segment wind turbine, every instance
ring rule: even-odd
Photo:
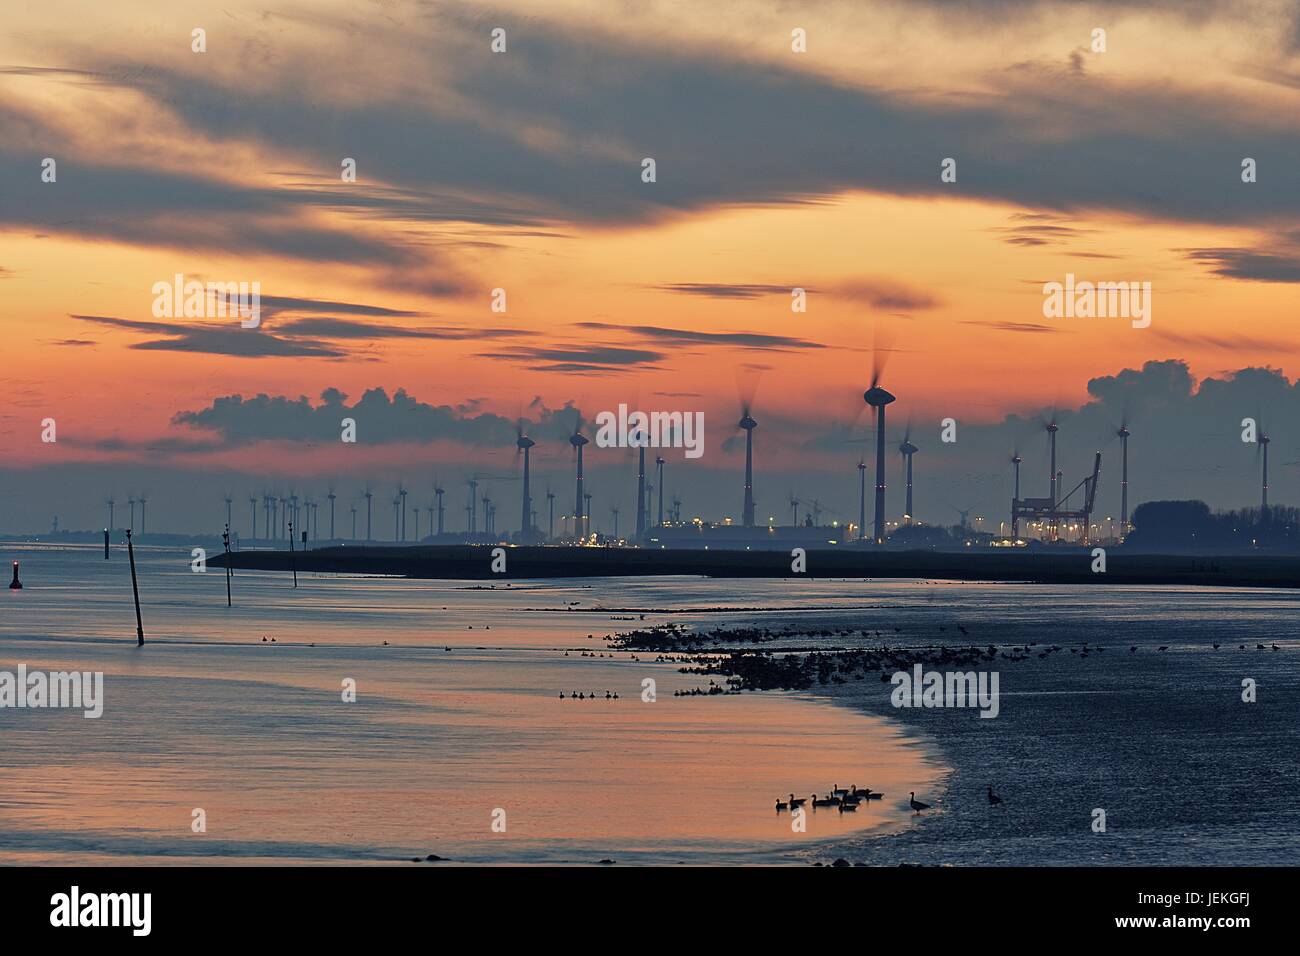
[[[251,537],[249,541],[256,540],[257,514],[257,506],[258,500],[255,495],[250,495],[249,499],[250,503],[251,531]]]
[[[900,453],[904,456],[906,465],[906,503],[904,517],[905,524],[910,525],[914,519],[913,506],[913,456],[919,449],[910,440],[910,424],[908,425],[903,442],[899,446]]]
[[[406,539],[405,531],[406,519],[406,502],[407,490],[399,483],[398,495],[400,499],[401,507],[400,539],[403,544]]]
[[[554,505],[555,495],[548,486],[546,493],[546,497],[548,502],[548,542],[554,538]]]
[[[139,500],[141,508],[140,531],[140,537],[144,537],[146,526],[146,511],[145,511],[147,500],[146,496],[143,492],[140,496]]]
[[[884,453],[885,431],[885,407],[896,400],[895,396],[879,385],[880,368],[874,371],[871,387],[863,394],[865,403],[876,410],[876,474],[875,497],[874,540],[877,545],[884,545],[885,537],[884,513],[885,503],[885,476]]]
[[[1013,465],[1014,481],[1013,501],[1020,501],[1020,466],[1023,460],[1016,450],[1010,460]],[[1013,506],[1013,516],[1012,523],[1013,537],[1019,538],[1019,518]]]
[[[742,522],[744,527],[753,527],[755,522],[755,503],[753,493],[753,430],[759,425],[750,413],[750,408],[747,404],[742,407],[742,416],[736,427],[745,431],[746,439],[745,474]]]
[[[444,511],[443,498],[445,491],[441,486],[435,485],[435,493],[437,500],[437,535],[442,536],[444,529]]]
[[[108,523],[108,528],[110,532],[115,529],[114,518],[114,512],[115,502],[113,497],[109,496],[106,500],[106,504],[108,508],[108,514],[109,518]]]
[[[536,444],[531,438],[524,434],[523,418],[517,423],[516,458],[521,451],[523,455],[523,483],[522,496],[521,539],[527,539],[531,534],[531,516],[532,506],[530,492],[530,449]]]
[[[335,533],[335,505],[336,495],[333,485],[330,485],[327,497],[329,501],[330,511],[330,541],[336,540]]]
[[[588,498],[584,492],[583,447],[590,441],[581,433],[582,419],[580,414],[575,421],[575,429],[569,440],[574,452],[576,463],[576,491],[574,515],[574,537],[579,540],[585,537],[585,502]]]
[[[366,542],[372,541],[372,500],[373,494],[371,489],[368,484],[364,494],[366,501],[367,525],[367,533]]]

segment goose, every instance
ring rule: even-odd
[[[910,792],[910,806],[914,811],[918,813],[923,810],[930,808],[930,805],[920,802],[915,799],[915,792]]]
[[[1261,650],[1265,649],[1263,644],[1261,643],[1262,644],[1257,644],[1257,649]]]
[[[852,802],[841,802],[838,809],[840,813],[851,812],[856,812],[857,804]]]
[[[988,788],[987,795],[990,806],[995,806],[1000,805],[1003,803],[1002,799],[992,791],[991,784]]]
[[[793,793],[791,793],[789,803],[792,808],[797,808],[803,806],[806,802],[806,798],[800,798],[796,799]]]
[[[824,799],[819,799],[814,793],[812,796],[812,804],[814,808],[821,807],[837,806],[839,802],[832,797],[828,797]]]
[[[775,804],[775,808],[778,813],[785,810],[789,809],[788,803],[781,802],[778,798]]]
[[[1217,650],[1222,646],[1218,643],[1214,643],[1213,645],[1213,649]]]
[[[838,787],[837,785],[833,785],[831,792],[831,796],[836,797],[842,797],[848,794],[849,791]]]
[[[1272,650],[1275,651],[1281,650],[1278,646],[1274,641],[1271,645]]]

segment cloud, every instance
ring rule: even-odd
[[[479,353],[480,357],[522,364],[536,371],[569,372],[609,372],[631,367],[654,368],[654,364],[665,357],[662,352],[602,345],[591,346],[543,347],[517,346],[494,352]]]
[[[1300,155],[1300,130],[1243,109],[1229,94],[1030,66],[989,74],[981,96],[941,98],[847,84],[714,46],[674,45],[531,18],[508,57],[482,56],[483,18],[476,12],[439,7],[438,16],[391,23],[371,18],[311,19],[320,43],[367,51],[435,48],[438,63],[402,59],[410,82],[384,85],[382,95],[344,96],[313,62],[317,47],[285,45],[253,70],[219,74],[195,64],[139,70],[125,56],[63,52],[67,68],[115,78],[111,83],[181,118],[199,138],[301,157],[351,156],[365,143],[364,169],[374,188],[320,180],[281,188],[231,186],[215,177],[183,176],[135,166],[122,155],[74,156],[74,172],[54,197],[31,176],[4,177],[16,185],[0,216],[132,241],[257,248],[314,261],[356,261],[408,280],[445,295],[460,287],[452,265],[401,235],[307,226],[298,215],[306,205],[349,211],[361,219],[485,224],[644,223],[715,206],[819,202],[852,189],[919,198],[957,195],[1061,212],[1095,209],[1199,222],[1283,222],[1300,214],[1300,179],[1274,176],[1245,190],[1224,188],[1225,171],[1238,168],[1241,141],[1261,155]],[[6,147],[4,173],[26,171],[45,153]],[[959,158],[960,184],[940,184],[933,163],[942,155]],[[658,165],[657,183],[640,183],[640,160],[652,152]],[[58,129],[20,139],[63,146]],[[1041,229],[1015,233],[1024,241],[1052,239]],[[799,135],[773,135],[783,125]]]
[[[782,295],[789,296],[796,285],[699,283],[676,283],[651,287],[664,291],[716,299],[752,299],[769,295]]]
[[[798,338],[760,333],[716,332],[706,332],[655,326],[633,325],[620,325],[596,322],[575,323],[575,327],[581,328],[620,331],[643,338],[675,344],[738,347],[753,349],[778,351],[802,349],[821,349],[827,346]]]
[[[1179,250],[1186,258],[1208,267],[1213,274],[1227,278],[1241,279],[1254,281],[1292,283],[1300,282],[1300,255],[1281,255],[1234,248],[1201,248]]]
[[[894,311],[909,311],[933,308],[939,304],[938,299],[928,292],[910,287],[897,281],[885,279],[860,279],[845,283],[837,287],[836,292],[851,299],[867,303],[876,308]]]
[[[320,342],[285,339],[260,328],[243,328],[235,324],[210,327],[124,319],[107,316],[72,314],[72,318],[104,326],[158,335],[163,337],[130,344],[129,348],[137,350],[189,352],[248,358],[281,357],[317,357],[334,358],[344,356],[346,352]]]
[[[315,404],[304,395],[297,398],[260,394],[246,399],[238,394],[219,397],[202,410],[177,412],[172,423],[217,434],[227,446],[242,445],[259,441],[340,442],[342,418],[349,417],[356,420],[358,441],[364,444],[451,441],[474,447],[512,447],[516,438],[516,421],[494,413],[469,411],[446,405],[435,406],[419,401],[400,388],[390,396],[384,388],[367,389],[357,401],[349,405],[346,394],[336,388],[327,388]],[[569,403],[557,411],[536,400],[529,405],[524,428],[537,441],[563,442],[573,432],[580,413]]]
[[[1021,323],[1008,321],[990,320],[963,320],[962,324],[984,327],[1000,331],[1041,334],[1048,333],[1055,334],[1065,331],[1061,328],[1038,323]]]
[[[537,334],[526,330],[506,328],[436,327],[406,327],[367,323],[326,317],[294,320],[277,324],[276,328],[281,334],[313,336],[324,339],[367,339],[406,338],[461,341],[530,336]]]

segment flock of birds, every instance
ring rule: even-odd
[[[775,809],[777,813],[798,810],[810,803],[813,808],[836,807],[840,813],[855,812],[859,804],[866,800],[881,800],[884,794],[866,788],[860,789],[853,785],[847,790],[834,786],[824,799],[813,792],[809,798],[796,798],[792,792],[787,801],[776,800]],[[909,792],[909,807],[917,814],[924,810],[932,809],[930,805],[917,800],[915,792]],[[995,793],[990,785],[987,789],[987,801],[990,806],[1002,805],[1003,799]]]
[[[593,692],[588,693],[576,692],[566,695],[561,691],[558,695],[558,699],[562,700],[569,699],[577,699],[581,700],[588,699],[592,700],[597,699],[597,694]],[[618,700],[620,695],[616,692],[611,692],[607,690],[604,695],[604,699],[609,700]]]
[[[878,800],[883,798],[883,793],[873,791],[868,788],[858,789],[854,784],[848,791],[835,785],[824,799],[813,792],[809,798],[796,798],[792,792],[787,801],[776,800],[775,808],[778,813],[788,810],[797,810],[809,803],[815,808],[826,807],[837,807],[840,813],[856,811],[858,805],[865,800]],[[927,807],[922,803],[921,808]]]

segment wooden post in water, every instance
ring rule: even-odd
[[[293,537],[294,533],[292,521],[288,523],[288,533],[291,556],[291,566],[293,573],[294,588],[297,589],[296,560]]]
[[[227,525],[223,534],[223,543],[225,555],[225,566],[227,590],[228,607],[232,607],[231,588],[231,569],[230,565],[231,557],[229,524]]]
[[[104,559],[109,561],[110,553],[109,549],[110,543],[110,533],[108,529],[104,529],[104,538],[103,542],[104,548]]]
[[[138,646],[143,646],[144,642],[137,578],[136,568],[134,560],[131,529],[126,529],[126,534],[128,546],[128,553],[131,573],[137,628]]]

